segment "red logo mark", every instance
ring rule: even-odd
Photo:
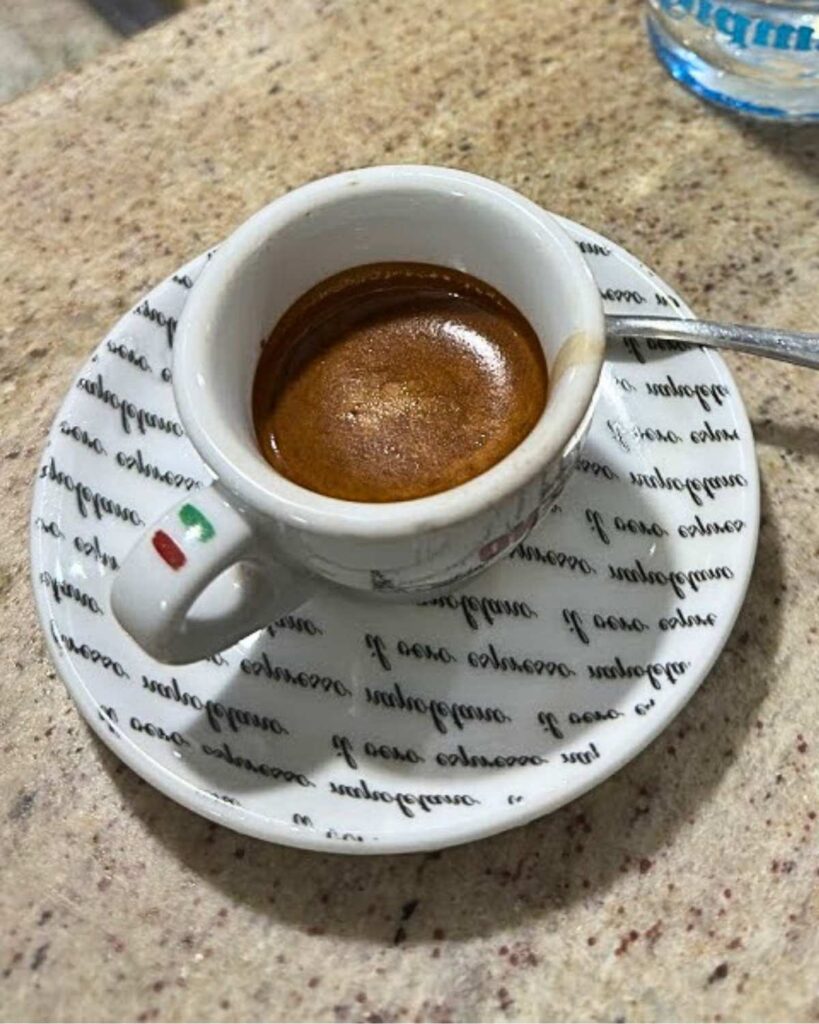
[[[507,533],[485,544],[479,551],[479,558],[483,562],[495,557],[503,550],[521,540],[528,531],[537,523],[540,514],[536,509],[527,519],[520,523]]]
[[[152,543],[155,549],[160,556],[172,569],[177,570],[181,568],[185,565],[187,559],[183,551],[171,537],[162,530],[157,530],[152,537]]]

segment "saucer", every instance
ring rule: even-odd
[[[300,848],[363,853],[429,850],[488,836],[552,811],[613,774],[660,733],[700,685],[727,639],[747,588],[758,536],[758,480],[752,434],[738,391],[721,357],[706,350],[660,341],[612,341],[602,376],[600,397],[581,464],[544,523],[506,559],[457,593],[418,605],[382,605],[328,591],[215,658],[175,668],[151,660],[119,627],[108,608],[111,579],[140,532],[183,495],[194,495],[211,477],[183,434],[171,389],[171,352],[177,319],[209,255],[205,253],[155,288],[103,340],[74,383],[52,427],[35,484],[31,525],[32,575],[38,610],[53,660],[84,717],[105,743],[140,776],[177,802],[236,831]],[[595,273],[607,312],[691,316],[686,306],[655,274],[613,243],[572,222],[563,221]]]

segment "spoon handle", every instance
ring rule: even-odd
[[[607,337],[658,338],[677,341],[720,349],[729,349],[755,355],[764,356],[800,365],[819,369],[819,335],[813,334],[781,331],[776,329],[703,321],[656,317],[635,317],[608,315],[605,317]]]

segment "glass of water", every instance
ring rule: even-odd
[[[778,120],[819,122],[819,0],[648,0],[647,24],[650,38],[658,57],[674,77],[703,98],[745,114]]]

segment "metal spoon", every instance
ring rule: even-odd
[[[800,365],[819,369],[819,334],[788,332],[767,328],[693,320],[657,317],[635,317],[606,315],[606,336],[621,338],[656,338],[677,341],[720,349],[728,349],[755,355],[764,356]]]

